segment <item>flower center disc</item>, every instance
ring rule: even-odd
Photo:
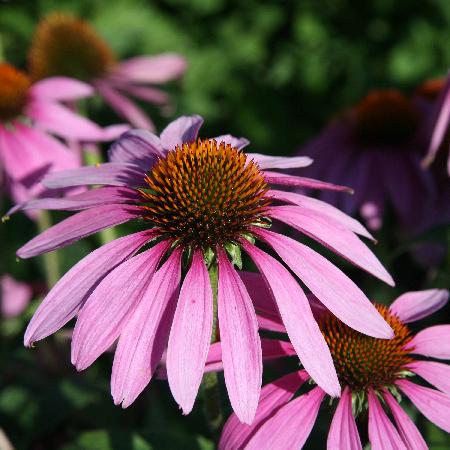
[[[27,102],[27,95],[30,84],[29,78],[22,72],[7,64],[3,63],[0,66],[0,119],[5,121],[13,119],[21,114]]]
[[[165,158],[159,160],[146,177],[147,188],[141,191],[144,202],[145,218],[161,230],[162,234],[175,240],[181,245],[207,249],[230,242],[234,242],[253,225],[261,225],[267,220],[262,216],[269,201],[265,196],[268,188],[264,178],[256,163],[249,161],[244,153],[224,142],[218,143],[214,140],[204,140],[200,139],[169,152]]]
[[[356,122],[355,133],[358,140],[364,145],[397,145],[402,143],[412,136],[417,127],[419,119],[419,112],[408,98],[398,91],[392,90],[385,90],[383,91],[375,91],[371,93],[356,106]]]
[[[66,76],[88,81],[101,76],[116,62],[112,51],[106,43],[87,22],[71,15],[56,12],[49,15],[40,22],[36,30],[29,56],[30,73],[34,79],[40,79],[51,76]]]
[[[420,85],[416,90],[416,94],[422,97],[431,101],[436,100],[441,92],[445,85],[445,78],[436,78],[434,79],[427,80]]]
[[[374,338],[363,334],[349,327],[331,314],[324,318],[320,326],[331,353],[337,372],[339,380],[342,386],[349,386],[353,392],[364,391],[371,388],[376,390],[393,384],[395,380],[402,378],[402,371],[406,370],[405,366],[413,360],[409,355],[410,351],[404,349],[406,345],[412,338],[409,329],[394,315],[389,312],[388,308],[382,305],[375,305],[377,309],[394,331],[395,337],[391,340]]]

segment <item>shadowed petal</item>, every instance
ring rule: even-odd
[[[255,312],[249,295],[242,281],[227,258],[223,250],[219,249],[218,254],[219,269],[218,282],[218,315],[221,339],[225,381],[230,401],[234,411],[242,422],[250,424],[254,418],[260,393],[262,378],[262,361],[261,346]]]
[[[408,344],[408,347],[414,347],[411,353],[418,354],[434,358],[443,359],[450,359],[450,325],[436,325],[425,329],[416,334]]]
[[[407,365],[409,369],[420,376],[429,383],[441,391],[445,393],[450,395],[450,365],[432,361],[415,361]]]
[[[34,83],[29,90],[29,93],[34,97],[41,97],[48,100],[67,101],[72,101],[91,96],[93,95],[94,89],[89,84],[67,77],[60,76],[56,77],[52,77],[41,80]]]
[[[194,252],[191,266],[184,280],[181,290],[169,337],[167,356],[167,369],[170,388],[175,399],[182,409],[184,414],[188,414],[192,409],[202,378],[211,338],[213,311],[213,298],[208,271],[204,262],[201,249]]]
[[[303,156],[286,157],[280,156],[275,157],[262,154],[254,153],[248,153],[247,155],[249,159],[253,159],[258,165],[261,170],[272,169],[286,169],[301,168],[306,167],[312,164],[313,160],[309,157]]]
[[[203,119],[197,115],[191,116],[182,116],[169,124],[161,133],[160,137],[164,150],[173,150],[177,145],[179,146],[185,143],[189,143],[197,139],[198,132],[203,123]]]
[[[416,321],[428,316],[445,306],[448,300],[449,294],[447,290],[443,289],[430,289],[421,291],[408,292],[398,297],[389,308],[391,312],[397,315],[402,322],[406,323]]]

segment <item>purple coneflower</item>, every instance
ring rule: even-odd
[[[311,161],[307,157],[272,157],[242,152],[248,141],[227,135],[211,139],[197,138],[203,120],[198,116],[180,118],[170,124],[159,136],[137,129],[126,134],[110,149],[110,163],[48,175],[44,182],[48,187],[61,188],[84,185],[104,185],[74,197],[61,200],[43,199],[28,203],[24,208],[83,210],[50,228],[23,246],[17,253],[21,258],[27,258],[62,247],[107,227],[137,219],[145,230],[116,240],[94,251],[69,271],[50,292],[36,312],[25,334],[25,345],[30,345],[54,332],[78,314],[72,342],[72,361],[79,370],[85,369],[118,339],[112,374],[112,393],[116,404],[130,405],[150,381],[168,342],[167,361],[168,378],[173,395],[186,414],[191,410],[201,381],[210,342],[213,319],[213,291],[217,290],[218,322],[223,349],[226,385],[233,408],[243,421],[251,423],[259,397],[262,369],[261,348],[256,317],[252,302],[235,266],[239,266],[241,248],[253,260],[273,294],[290,338],[304,365],[319,385],[332,396],[340,395],[340,388],[329,350],[314,318],[303,290],[285,266],[255,245],[255,241],[266,242],[325,305],[347,324],[363,333],[381,338],[392,338],[392,331],[360,289],[339,269],[322,256],[303,244],[269,230],[272,220],[281,221],[299,230],[368,272],[392,285],[392,279],[370,250],[355,234],[371,237],[361,224],[329,205],[302,195],[274,189],[275,185],[308,187],[346,191],[343,187],[269,170],[307,166]],[[218,269],[218,284],[212,290],[208,271]],[[135,255],[145,244],[151,248]],[[181,284],[181,271],[186,272]]]
[[[48,170],[63,170],[80,166],[80,157],[71,151],[50,134],[54,134],[62,138],[86,141],[94,141],[117,138],[126,128],[120,126],[103,129],[91,121],[76,114],[60,103],[64,101],[74,101],[93,94],[90,86],[79,81],[63,77],[55,77],[32,83],[27,75],[3,62],[0,66],[0,165],[6,176],[6,184],[16,202],[24,201],[43,191],[42,186],[36,184]]]
[[[139,56],[118,63],[112,50],[108,45],[87,22],[72,15],[58,12],[54,12],[42,19],[37,28],[29,55],[30,72],[35,79],[64,75],[90,83],[109,105],[121,116],[125,118],[136,127],[154,130],[154,125],[144,112],[127,96],[130,95],[144,101],[161,106],[169,104],[169,95],[154,86],[180,77],[186,71],[186,60],[179,55],[167,53],[153,56]]]
[[[21,314],[27,307],[32,297],[32,289],[30,285],[26,283],[18,281],[8,274],[0,275],[0,308],[1,316],[7,318],[15,317]]]
[[[450,325],[438,325],[427,328],[414,335],[406,325],[428,316],[445,305],[448,299],[448,291],[436,289],[404,293],[389,307],[376,304],[377,309],[394,331],[395,337],[390,340],[383,340],[364,335],[350,328],[312,299],[312,304],[316,306],[317,318],[321,331],[329,346],[343,392],[337,403],[328,435],[327,449],[359,450],[363,448],[355,419],[368,412],[369,441],[373,450],[398,449],[428,449],[427,445],[413,422],[400,406],[401,393],[410,399],[420,412],[432,422],[450,433],[450,365],[422,358],[450,359]],[[307,370],[299,370],[263,386],[254,422],[250,426],[240,423],[235,414],[230,417],[224,427],[219,446],[220,450],[257,449],[299,449],[303,447],[313,427],[326,394],[319,386],[314,386]],[[281,321],[276,319],[278,315],[271,303],[269,291],[263,294],[260,281],[253,273],[250,281],[249,292],[254,292],[252,285],[258,290],[258,297],[252,296],[264,313],[260,320],[262,327],[277,331],[282,329]],[[295,355],[294,349],[288,342],[272,340],[263,340],[263,359]],[[220,342],[212,345],[206,366],[207,371],[221,369],[221,353]],[[438,390],[410,381],[416,374]],[[301,395],[294,397],[301,388]],[[393,418],[392,422],[387,413]]]

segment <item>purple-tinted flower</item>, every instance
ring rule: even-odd
[[[50,134],[54,134],[62,138],[89,141],[109,140],[117,137],[127,128],[122,126],[103,129],[89,120],[74,113],[60,102],[65,101],[74,101],[92,94],[92,88],[84,83],[64,77],[56,77],[42,80],[32,84],[26,75],[4,62],[0,67],[0,167],[5,173],[6,183],[15,201],[22,202],[42,192],[44,187],[36,183],[49,171],[70,169],[80,167],[80,157],[71,151]]]
[[[27,283],[16,281],[11,275],[6,274],[0,277],[0,305],[1,315],[6,318],[14,317],[20,315],[27,307],[32,297],[32,289]]]
[[[355,196],[339,197],[332,192],[318,194],[321,199],[333,204],[351,215],[360,214],[371,229],[375,230],[381,227],[385,208],[389,207],[393,208],[401,224],[414,232],[420,228],[425,216],[433,209],[445,220],[449,218],[449,208],[436,208],[436,204],[440,202],[440,194],[432,174],[422,169],[420,163],[426,151],[430,115],[432,110],[419,96],[410,98],[395,90],[380,90],[371,93],[359,103],[336,119],[318,136],[301,149],[301,153],[313,157],[317,163],[306,170],[306,175],[317,177],[330,182],[349,185],[355,190]]]
[[[210,342],[213,316],[213,297],[208,269],[218,267],[218,325],[222,342],[226,384],[233,408],[243,421],[251,423],[258,400],[262,373],[261,350],[256,317],[251,299],[234,266],[240,266],[242,248],[255,263],[272,292],[291,340],[303,363],[320,386],[332,396],[339,396],[340,389],[330,353],[315,321],[303,290],[284,265],[255,245],[256,241],[267,244],[323,303],[348,325],[371,336],[390,339],[392,331],[360,289],[339,269],[318,253],[301,243],[269,230],[272,220],[283,222],[299,230],[368,272],[392,285],[393,280],[373,254],[356,235],[371,236],[360,223],[327,204],[303,195],[275,189],[276,185],[346,191],[344,187],[282,173],[276,170],[307,166],[312,161],[307,157],[270,157],[241,151],[249,141],[227,135],[211,139],[198,139],[198,132],[204,120],[198,116],[180,118],[169,125],[159,137],[147,131],[139,130],[128,132],[110,149],[110,163],[51,174],[43,180],[48,188],[64,188],[85,185],[103,185],[79,195],[61,199],[41,199],[24,204],[23,209],[35,208],[83,210],[50,228],[19,249],[18,256],[27,258],[59,248],[108,227],[137,219],[144,230],[116,240],[98,249],[83,259],[57,283],[37,310],[26,332],[24,344],[29,345],[53,333],[77,315],[72,345],[72,361],[79,370],[85,369],[118,339],[112,374],[112,393],[116,404],[130,405],[150,381],[168,342],[167,369],[171,391],[185,413],[191,411],[201,380]],[[150,248],[136,255],[147,244]]]
[[[151,56],[139,56],[118,63],[113,52],[108,45],[87,22],[72,15],[59,12],[55,12],[42,19],[37,28],[29,56],[30,72],[35,79],[45,78],[51,76],[68,76],[90,83],[104,100],[121,116],[125,118],[135,127],[153,130],[155,126],[145,113],[128,96],[160,106],[168,106],[170,97],[164,92],[154,86],[179,78],[186,70],[186,60],[179,55],[170,53]]]
[[[343,393],[336,406],[328,435],[327,449],[361,450],[363,446],[354,420],[368,410],[368,429],[371,448],[375,450],[394,449],[428,449],[426,444],[413,422],[400,406],[401,393],[410,399],[420,412],[432,422],[450,433],[450,365],[423,358],[450,359],[450,325],[431,326],[414,335],[406,325],[430,315],[445,305],[448,300],[448,290],[431,289],[425,291],[409,292],[398,297],[390,307],[375,305],[378,310],[394,330],[396,336],[391,340],[381,340],[361,334],[347,326],[312,299],[320,329],[329,345]],[[319,386],[314,386],[307,370],[299,370],[263,386],[254,422],[250,425],[241,424],[234,413],[224,426],[219,446],[220,450],[257,449],[299,449],[303,447],[313,427],[326,394]],[[256,302],[257,312],[262,311],[260,322],[262,328],[278,331],[282,331],[282,324],[274,305],[270,306],[270,292],[263,293],[256,274],[252,274],[252,278],[246,277],[250,293],[254,292],[252,285],[259,291],[251,295]],[[267,360],[294,355],[294,350],[288,342],[272,340],[263,340],[263,359]],[[212,346],[206,365],[206,370],[221,370],[221,353],[220,342]],[[410,380],[417,375],[435,388],[425,387]],[[295,395],[302,386],[302,395]]]

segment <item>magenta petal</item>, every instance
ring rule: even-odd
[[[312,211],[306,211],[299,207],[295,206],[278,206],[269,208],[269,212],[272,217],[278,220],[282,221],[312,238],[339,254],[357,266],[390,285],[394,286],[395,284],[392,278],[376,257],[370,250],[356,235],[328,216]]]
[[[152,87],[131,85],[131,84],[124,82],[117,82],[114,79],[112,85],[120,90],[129,94],[141,100],[161,106],[169,104],[170,98],[168,94],[160,89]]]
[[[420,386],[404,379],[396,382],[396,384],[426,418],[450,434],[450,396],[446,394],[430,388]]]
[[[450,359],[450,325],[438,325],[429,327],[421,331],[413,337],[413,339],[408,343],[408,347],[412,347],[411,353],[423,355],[429,357],[441,359]]]
[[[312,292],[332,313],[349,326],[364,334],[378,338],[393,338],[393,332],[374,306],[359,288],[340,270],[325,258],[308,247],[288,237],[266,230],[253,228],[255,236],[259,236],[271,246],[291,269],[306,285]]]
[[[218,136],[214,138],[217,142],[219,145],[222,141],[226,144],[230,144],[231,146],[240,150],[249,145],[250,143],[248,139],[242,137],[238,138],[233,136],[229,134],[225,135]],[[251,154],[247,154],[248,157]]]
[[[17,251],[17,255],[21,258],[28,258],[66,246],[82,238],[109,227],[120,224],[135,218],[139,215],[140,208],[136,206],[121,204],[112,204],[98,207],[77,213],[49,228],[28,242]]]
[[[418,360],[408,364],[408,369],[420,376],[429,383],[441,391],[445,393],[450,395],[450,365],[432,361],[420,361]]]
[[[213,298],[209,276],[201,249],[194,252],[191,266],[185,278],[181,289],[175,314],[170,333],[167,354],[167,367],[168,379],[171,391],[175,399],[182,409],[184,414],[188,414],[192,410],[202,378],[211,338],[213,309]]]
[[[370,390],[368,394],[369,406],[369,439],[372,450],[407,450],[407,449],[395,427],[390,421],[379,402],[374,392]]]
[[[218,316],[222,348],[225,382],[233,410],[242,422],[250,424],[254,418],[259,398],[262,380],[262,355],[257,320],[251,299],[242,281],[229,261],[224,251],[219,248],[218,253],[219,270],[218,281]]]
[[[352,394],[347,386],[344,390],[333,417],[328,436],[327,443],[327,450],[361,450],[362,446],[356,423],[352,411]]]
[[[197,115],[191,116],[182,116],[169,124],[161,133],[160,138],[164,149],[169,150],[173,150],[176,146],[180,146],[184,143],[190,143],[197,138],[199,130],[203,123],[203,119]]]
[[[243,240],[241,244],[257,266],[264,278],[276,301],[288,335],[303,365],[315,382],[331,396],[336,397],[340,395],[340,386],[329,349],[317,324],[312,313],[308,300],[299,285],[286,269],[277,261],[263,251]]]
[[[325,394],[318,386],[309,392],[291,401],[277,411],[275,415],[267,420],[250,440],[244,450],[278,449],[301,449],[309,436],[316,420],[322,400]]]
[[[311,158],[304,156],[299,156],[287,157],[279,156],[275,157],[262,154],[254,153],[248,153],[248,158],[254,160],[258,165],[261,170],[272,169],[288,169],[301,168],[306,167],[312,164],[313,160]]]
[[[83,370],[89,366],[105,351],[111,346],[118,337],[139,304],[149,285],[161,257],[168,248],[168,243],[163,241],[152,248],[136,256],[121,264],[109,273],[95,288],[79,314],[72,338],[72,362],[79,370]]]
[[[448,291],[444,289],[430,289],[421,291],[408,292],[398,297],[389,308],[392,313],[396,314],[401,321],[405,323],[416,321],[426,317],[432,314],[446,305],[449,295]]]
[[[266,420],[271,417],[284,405],[292,398],[295,393],[309,377],[305,371],[299,371],[287,375],[273,382],[266,385],[262,388],[259,403],[255,417],[251,425],[242,424],[234,413],[232,414],[224,425],[219,444],[219,450],[239,450],[244,449],[247,443]]]
[[[30,286],[26,283],[17,281],[9,275],[6,274],[0,277],[0,309],[1,315],[5,318],[11,318],[20,315],[27,307],[32,297],[32,291]]]
[[[91,96],[93,95],[94,91],[93,87],[81,81],[62,76],[60,77],[52,77],[41,80],[33,84],[29,90],[29,94],[36,98],[41,97],[48,100],[67,101],[72,101]]]
[[[411,419],[400,406],[397,401],[387,390],[384,389],[383,396],[390,409],[400,435],[409,450],[428,450],[428,447],[426,443],[414,423]]]
[[[111,390],[115,404],[121,404],[125,408],[131,404],[148,384],[160,361],[166,347],[176,304],[181,272],[181,251],[176,249],[162,267],[155,273],[145,294],[133,315],[126,325],[121,334],[117,347],[114,359],[111,382]]]
[[[133,164],[119,163],[106,163],[96,166],[87,166],[75,169],[52,173],[46,176],[43,180],[43,184],[47,187],[52,189],[78,186],[93,185],[130,186],[143,186],[144,182],[144,171],[138,166]]]
[[[292,192],[275,190],[270,189],[267,195],[275,199],[295,204],[303,209],[315,212],[329,217],[355,233],[373,240],[373,237],[360,222],[341,211],[332,205],[312,197]]]
[[[34,342],[42,339],[58,330],[74,317],[98,283],[106,274],[133,254],[152,237],[153,233],[149,231],[143,231],[118,239],[99,248],[88,255],[69,270],[50,291],[39,306],[29,324],[25,333],[24,342],[26,346],[32,346]]]

